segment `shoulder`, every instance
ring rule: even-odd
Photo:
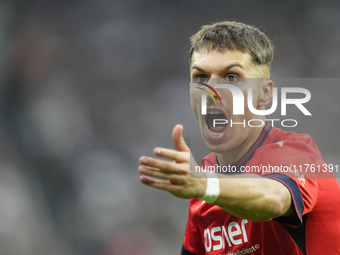
[[[301,143],[305,144],[316,149],[317,149],[317,147],[310,135],[301,133],[291,132],[284,131],[278,128],[272,127],[271,131],[270,131],[265,143],[263,144],[278,144],[282,142],[296,142],[296,144]]]
[[[321,156],[320,152],[317,146],[309,135],[305,134],[300,134],[293,132],[286,132],[281,130],[277,128],[272,128],[265,143],[260,147],[256,151],[252,160],[253,161],[269,162],[282,163],[290,162],[295,161],[305,161],[309,162],[314,161]]]

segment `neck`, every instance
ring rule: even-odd
[[[245,134],[247,138],[240,143],[237,147],[229,151],[218,153],[216,153],[217,157],[218,160],[220,165],[225,166],[230,165],[235,163],[239,160],[244,156],[246,155],[246,154],[256,141],[259,137],[264,127],[256,127],[252,128]]]

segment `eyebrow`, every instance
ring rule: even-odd
[[[222,69],[221,68],[221,72],[228,70],[234,67],[239,67],[244,70],[246,69],[241,65],[237,63],[232,63],[234,64],[231,64],[227,66]],[[192,69],[195,69],[201,72],[207,73],[208,72],[204,70],[204,69],[197,66],[193,66]]]

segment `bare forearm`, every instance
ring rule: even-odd
[[[248,175],[245,179],[245,175],[225,178],[223,175],[219,175],[220,190],[220,194],[214,204],[217,205],[228,212],[238,217],[255,221],[268,221],[276,217],[283,216],[287,216],[293,213],[290,194],[287,188],[282,184],[277,181],[253,175]]]
[[[294,212],[291,201],[291,196],[288,190],[284,185],[277,181],[261,177],[257,175],[245,174],[226,178],[224,174],[217,174],[219,183],[218,196],[213,204],[238,217],[255,221],[268,221],[275,217],[292,215]],[[173,132],[173,140],[176,150],[158,147],[154,149],[154,154],[164,159],[159,159],[143,156],[140,159],[141,166],[139,167],[139,171],[142,175],[141,182],[149,186],[167,191],[176,196],[182,198],[203,198],[207,189],[207,180],[204,173],[196,173],[201,174],[192,178],[190,171],[190,165],[197,166],[196,162],[190,153],[189,147],[185,143],[182,133],[183,126],[176,125]]]

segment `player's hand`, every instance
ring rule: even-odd
[[[154,149],[154,154],[165,159],[158,159],[150,157],[142,156],[140,160],[141,165],[138,170],[143,176],[140,177],[141,182],[146,185],[156,188],[168,191],[174,195],[181,198],[197,198],[204,195],[206,187],[206,179],[204,173],[196,173],[192,172],[190,177],[190,163],[193,170],[196,165],[197,165],[193,157],[191,156],[189,147],[186,144],[182,134],[183,127],[180,125],[176,125],[173,130],[172,135],[172,139],[176,150],[158,147]],[[163,160],[168,159],[170,160]]]

